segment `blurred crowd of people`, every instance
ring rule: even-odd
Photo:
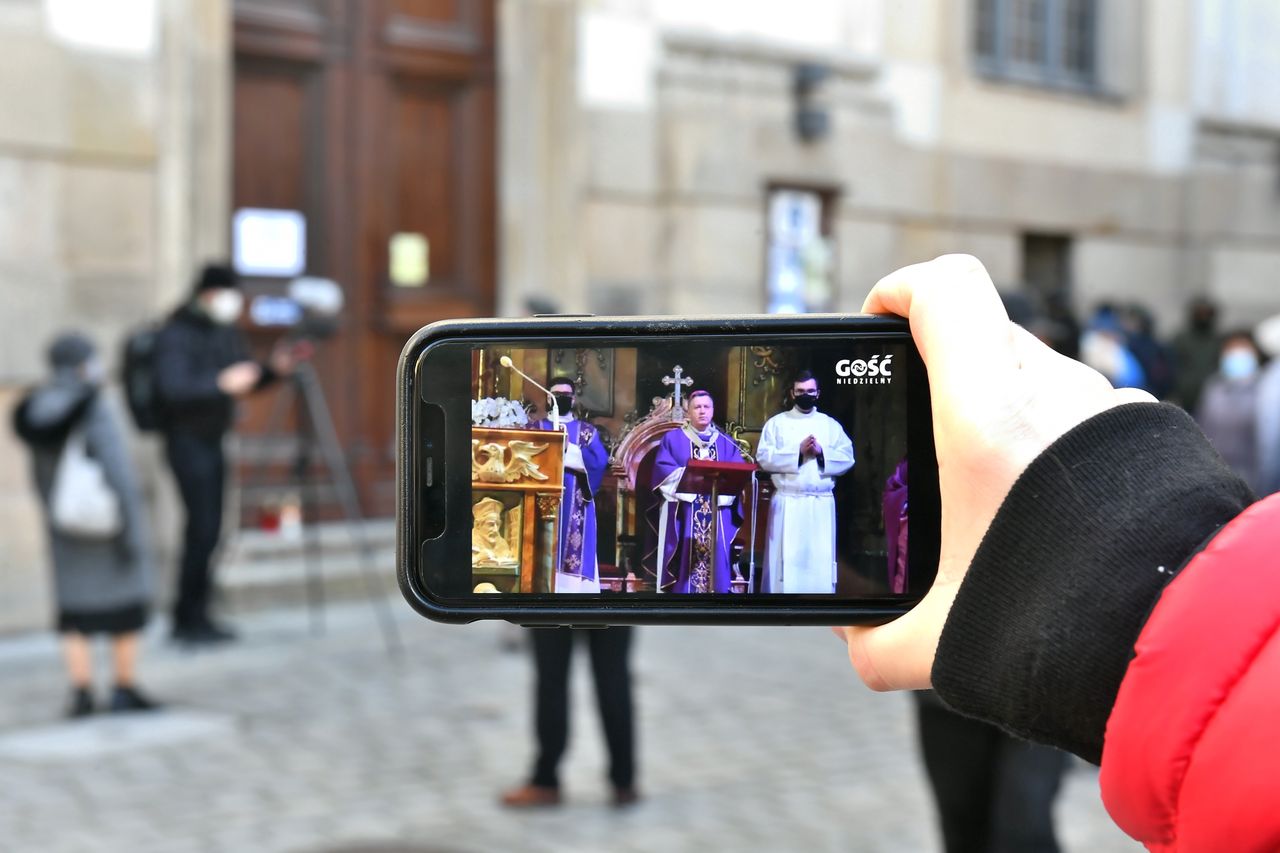
[[[1280,490],[1280,359],[1280,314],[1251,328],[1220,329],[1218,319],[1218,306],[1201,296],[1188,303],[1184,325],[1169,340],[1158,337],[1151,312],[1139,304],[1100,304],[1078,334],[1080,359],[1105,375],[1117,387],[1142,388],[1157,398],[1180,405],[1193,415],[1223,459],[1261,496]]]

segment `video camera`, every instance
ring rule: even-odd
[[[260,294],[252,299],[249,309],[250,320],[256,326],[266,328],[289,328],[293,338],[315,340],[329,338],[337,332],[345,300],[341,286],[331,279],[316,277],[299,277],[291,281],[287,287],[287,295]]]

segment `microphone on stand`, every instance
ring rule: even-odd
[[[503,355],[499,360],[501,365],[515,372],[532,385],[545,393],[547,398],[548,410],[554,429],[560,430],[559,415],[554,394],[515,366],[509,356]]]

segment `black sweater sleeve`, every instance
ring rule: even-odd
[[[1189,416],[1175,405],[1140,403],[1113,408],[1075,427],[1034,460],[1012,488],[981,543],[944,626],[932,673],[933,685],[945,702],[960,712],[994,722],[1018,736],[1064,748],[1096,763],[1100,760],[1105,725],[1142,626],[1165,585],[1215,532],[1255,500],[1245,483],[1226,467]]]

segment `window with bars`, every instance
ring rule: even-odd
[[[1099,0],[975,0],[974,48],[979,72],[989,77],[1057,88],[1093,91],[1099,86]]]

